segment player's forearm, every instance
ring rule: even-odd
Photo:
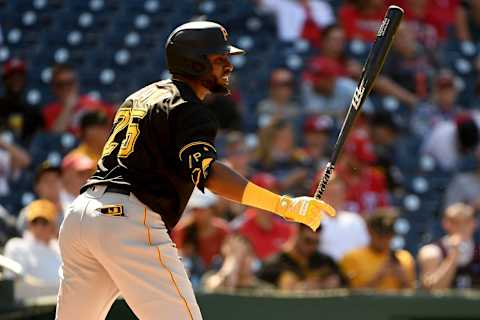
[[[281,196],[254,184],[230,168],[220,162],[212,162],[205,186],[215,193],[223,197],[240,203],[246,205],[274,213],[288,220],[305,224],[315,231],[318,227],[322,218],[322,212],[328,213],[331,217],[335,215],[335,209],[321,200],[308,197],[303,197],[291,198],[287,196]]]
[[[236,202],[241,203],[243,195],[248,182],[248,180],[232,169],[221,162],[215,161],[212,165],[206,183],[206,187],[213,192],[223,197]]]
[[[252,183],[231,168],[220,162],[217,161],[212,164],[206,183],[206,187],[216,194],[233,201],[249,206],[257,208],[271,212],[278,213],[278,206],[280,202],[281,196]]]

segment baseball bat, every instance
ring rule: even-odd
[[[330,178],[334,170],[336,162],[340,154],[345,141],[357,115],[358,115],[365,100],[368,96],[379,73],[383,66],[385,58],[390,48],[399,25],[404,14],[404,10],[398,6],[392,5],[388,7],[383,21],[379,29],[374,43],[370,50],[362,70],[362,74],[351,101],[347,114],[336,142],[330,159],[326,166],[325,170],[316,190],[314,197],[320,200],[325,191]]]

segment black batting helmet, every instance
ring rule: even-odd
[[[167,65],[171,74],[195,77],[200,77],[209,73],[211,69],[211,66],[207,56],[211,54],[227,54],[231,55],[244,54],[244,50],[235,47],[230,44],[228,40],[228,34],[224,27],[219,24],[208,21],[197,21],[186,23],[176,28],[169,36],[165,46]]]

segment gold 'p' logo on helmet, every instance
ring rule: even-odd
[[[227,41],[228,35],[228,34],[225,28],[223,28],[222,26],[221,31],[223,34],[224,40]]]

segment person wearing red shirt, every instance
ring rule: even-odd
[[[209,191],[203,194],[196,188],[187,205],[186,210],[187,214],[185,218],[181,220],[172,233],[172,239],[180,250],[182,255],[186,259],[195,260],[195,257],[199,257],[205,271],[210,269],[215,261],[215,258],[221,254],[221,248],[224,241],[230,232],[227,222],[223,219],[214,215],[214,207],[217,202],[217,197]]]
[[[264,261],[271,256],[281,251],[281,248],[293,234],[294,229],[286,222],[271,214],[262,212],[258,209],[250,208],[245,211],[243,220],[238,230],[239,234],[248,239],[252,246],[255,254],[258,259]],[[256,184],[270,190],[278,190],[278,183],[276,179],[273,175],[266,173],[257,173],[251,180]]]
[[[343,4],[339,9],[338,15],[340,23],[344,29],[348,40],[352,40],[355,39],[370,43],[374,41],[379,27],[384,17],[386,9],[386,5],[384,0],[355,0]]]
[[[368,133],[363,129],[352,132],[344,147],[343,154],[337,167],[336,171],[340,178],[346,182],[346,207],[351,211],[362,213],[367,213],[379,207],[389,206],[386,178],[382,171],[372,166],[375,160],[372,143],[368,139]]]
[[[444,40],[446,37],[448,32],[448,28],[454,24],[457,10],[460,4],[460,0],[396,0],[391,2],[401,7],[405,10],[405,17],[406,21],[418,25],[415,29],[417,36],[428,37],[424,39],[427,43],[423,41],[421,42],[428,45],[428,42],[435,40]],[[432,39],[431,36],[435,36],[439,39]],[[421,34],[417,34],[418,31]]]
[[[84,113],[94,111],[102,111],[112,120],[115,112],[114,107],[99,100],[94,99],[87,95],[80,95],[77,77],[74,70],[71,66],[63,64],[56,64],[52,70],[52,77],[51,81],[53,93],[57,100],[44,106],[42,112],[44,121],[45,129],[52,132],[62,132],[69,131],[76,134],[79,130],[80,120]]]

